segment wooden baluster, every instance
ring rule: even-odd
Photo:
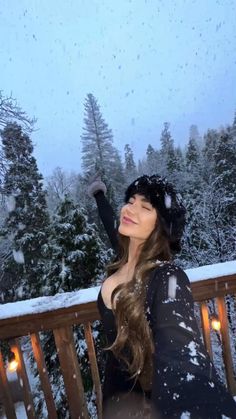
[[[32,419],[36,417],[31,390],[24,361],[23,355],[21,349],[20,343],[18,339],[14,339],[16,340],[12,340],[12,350],[15,354],[16,360],[18,363],[17,373],[20,381],[20,385],[22,386],[23,396],[24,403],[27,416],[30,419]]]
[[[236,395],[236,382],[234,376],[234,371],[232,358],[231,351],[229,334],[228,329],[228,325],[227,312],[224,297],[217,297],[216,300],[217,302],[219,319],[221,323],[221,331],[220,329],[222,340],[222,351],[224,363],[225,364],[226,376],[227,384],[229,389],[233,395]]]
[[[210,322],[209,317],[207,304],[204,302],[203,301],[200,305],[201,318],[203,334],[204,343],[207,350],[211,358],[212,359],[213,359],[212,348],[211,344],[210,331]]]
[[[87,343],[89,360],[91,368],[92,377],[95,388],[98,417],[100,419],[102,419],[102,396],[101,385],[96,355],[93,338],[91,330],[91,325],[89,322],[84,324],[85,335],[86,343]]]
[[[6,417],[10,419],[16,419],[16,417],[14,405],[11,395],[9,385],[5,368],[1,351],[0,352],[0,388],[1,396],[3,404],[5,411]]]
[[[41,382],[42,389],[44,393],[45,400],[48,412],[48,417],[51,419],[57,419],[57,414],[55,405],[51,389],[48,373],[46,367],[45,360],[40,341],[40,338],[38,333],[33,333],[35,334],[31,334],[31,341],[34,355],[37,365],[40,378]]]
[[[85,401],[84,389],[76,352],[74,343],[72,327],[61,327],[63,328],[58,328],[53,331],[63,377],[67,396],[68,400],[69,408],[71,419],[89,419],[86,400]]]

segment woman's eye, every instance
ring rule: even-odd
[[[142,207],[145,209],[149,211],[151,211],[151,208],[147,207]]]

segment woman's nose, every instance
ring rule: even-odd
[[[127,213],[134,214],[136,212],[137,208],[135,204],[133,204],[128,206],[127,207]]]

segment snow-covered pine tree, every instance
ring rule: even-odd
[[[189,192],[194,193],[199,193],[200,192],[202,183],[201,182],[202,175],[201,170],[201,156],[200,149],[196,140],[195,139],[190,137],[187,147],[186,156],[185,155],[186,167],[187,175],[186,182],[186,186]]]
[[[207,184],[213,184],[211,183],[215,181],[215,158],[214,158],[216,150],[218,146],[220,136],[217,130],[209,129],[203,138],[202,157],[202,177],[203,181]]]
[[[185,161],[184,157],[183,152],[180,146],[177,146],[175,149],[175,157],[176,161],[175,172],[175,183],[176,189],[180,191],[184,191],[185,189],[186,180],[185,177]]]
[[[170,128],[170,123],[166,122],[165,121],[164,126],[164,127],[162,131],[160,140],[161,146],[160,155],[161,153],[161,164],[162,166],[161,171],[162,175],[167,177],[170,181],[174,181],[174,175],[176,168],[176,159],[174,145],[174,141],[171,135]]]
[[[230,127],[228,129],[222,132],[220,138],[214,157],[215,159],[215,171],[217,178],[217,186],[223,189],[224,193],[227,214],[230,220],[236,219],[236,166],[235,162],[236,152],[236,144],[235,139],[231,132]]]
[[[109,192],[112,187],[115,190],[111,193],[115,198],[115,202],[111,202],[115,206],[120,203],[123,197],[124,178],[124,174],[120,156],[118,150],[114,147],[112,130],[108,126],[103,117],[96,99],[90,92],[85,99],[85,114],[83,132],[81,136],[82,144],[82,165],[85,176],[95,173],[98,169],[102,173],[103,179],[107,185]]]
[[[43,189],[42,181],[42,177],[38,170],[36,161],[32,154],[33,150],[32,142],[28,135],[23,132],[21,126],[15,123],[8,123],[1,133],[3,153],[7,161],[7,168],[4,178],[3,191],[6,197],[8,213],[1,231],[1,235],[9,241],[8,249],[11,248],[11,256],[4,261],[2,268],[2,283],[5,287],[5,294],[4,301],[10,301],[20,299],[24,299],[41,295],[41,290],[44,283],[43,270],[46,249],[48,241],[47,236],[47,232],[49,221],[46,205],[45,193]]]
[[[49,239],[50,243],[50,263],[45,267],[46,285],[44,289],[44,295],[52,295],[56,293],[62,293],[91,287],[99,284],[104,273],[104,269],[111,257],[111,252],[106,250],[102,242],[99,238],[96,226],[88,223],[84,210],[77,205],[69,198],[66,195],[64,199],[59,205],[57,211],[52,220]],[[58,415],[58,418],[64,419],[68,417],[68,407],[66,402],[65,391],[61,377],[58,358],[52,333],[48,332],[46,333],[41,333],[41,340],[42,346],[46,355],[46,363],[49,373]],[[82,327],[76,327],[74,334],[76,349],[80,360],[82,374],[85,385],[85,392],[88,392],[88,399],[92,394],[92,384],[89,372],[89,366],[87,350]],[[37,410],[37,417],[42,418],[45,406],[42,402],[42,398],[40,396],[36,398]],[[100,356],[99,342],[95,341],[97,348],[97,356],[99,360],[99,364],[102,365],[103,361]],[[96,337],[100,328],[99,322],[95,322],[93,326],[94,332]]]
[[[235,140],[236,138],[236,112],[235,110],[233,122],[230,130],[231,134]]]
[[[74,203],[69,197],[65,196],[64,200],[60,203],[54,216],[51,223],[50,244],[50,260],[49,264],[46,268],[47,274],[46,288],[44,294],[54,295],[59,292],[66,292],[89,287],[96,284],[97,278],[103,271],[109,259],[107,251],[99,238],[96,226],[88,223],[87,217],[83,209]]]
[[[190,126],[189,133],[189,137],[190,141],[192,139],[196,141],[198,143],[199,143],[201,139],[197,125],[193,124]]]
[[[230,134],[230,128],[220,136],[220,132],[210,129],[204,137],[204,142],[202,150],[197,158],[196,147],[188,149],[187,166],[191,163],[190,168],[187,167],[186,188],[185,196],[188,208],[188,221],[186,229],[183,257],[190,261],[192,266],[221,262],[235,258],[235,243],[234,239],[235,233],[235,210],[231,212],[230,208],[235,204],[234,187],[235,181],[234,166],[233,162],[235,154],[234,147],[234,143]],[[190,154],[191,149],[194,151]]]
[[[236,256],[235,236],[236,232],[236,166],[235,162],[236,150],[236,135],[234,135],[235,125],[235,118],[232,127],[229,127],[221,131],[217,149],[214,155],[215,161],[216,184],[216,189],[219,195],[219,202],[221,202],[222,209],[221,213],[221,217],[216,217],[221,228],[220,235],[220,247],[224,260],[235,260]],[[235,335],[235,323],[236,301],[235,296],[229,296],[226,300],[230,331],[233,338]],[[215,218],[218,214],[215,210]],[[236,346],[233,350],[236,351]]]
[[[126,144],[124,148],[124,159],[125,163],[124,166],[125,166],[124,170],[125,176],[125,181],[126,185],[130,184],[137,176],[137,170],[136,165],[134,161],[133,150],[132,150],[130,145],[128,144]]]
[[[194,138],[190,138],[188,143],[186,155],[186,166],[188,173],[192,173],[196,171],[197,171],[199,164],[199,148],[195,139]]]
[[[155,150],[151,144],[149,144],[146,151],[146,173],[149,175],[153,175],[151,174],[158,173],[159,175],[158,166],[157,155],[157,151]]]

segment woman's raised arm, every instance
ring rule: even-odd
[[[118,249],[118,240],[117,236],[116,217],[114,211],[105,195],[107,190],[106,185],[102,181],[100,175],[96,174],[92,179],[88,187],[88,192],[89,196],[94,197],[96,201],[98,209],[99,215],[103,224],[110,241],[113,249],[117,255]]]

